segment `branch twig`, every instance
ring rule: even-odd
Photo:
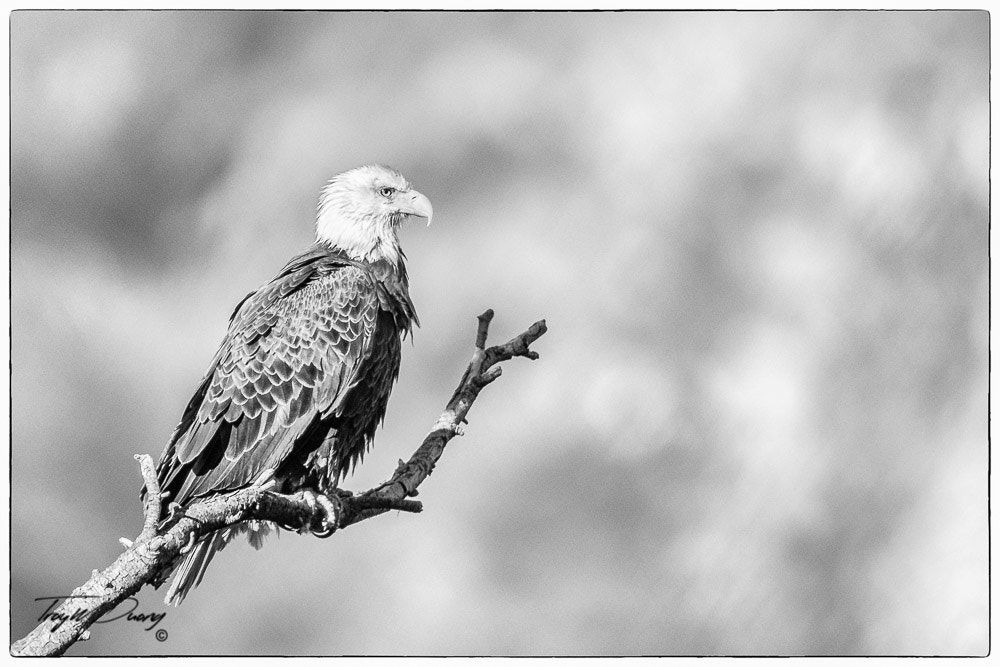
[[[160,509],[166,496],[159,487],[152,459],[147,455],[136,455],[147,490],[143,528],[134,542],[121,538],[126,550],[107,568],[76,589],[28,635],[12,644],[11,655],[61,655],[75,642],[85,637],[90,625],[146,584],[162,582],[161,573],[197,540],[214,531],[249,520],[271,521],[286,527],[308,527],[314,511],[303,492],[286,495],[269,492],[253,487],[196,501],[161,522]],[[421,512],[422,504],[409,498],[417,495],[417,488],[431,474],[447,443],[462,430],[461,425],[481,390],[501,375],[501,368],[497,364],[517,356],[535,359],[539,356],[528,347],[547,331],[544,320],[535,323],[529,329],[502,345],[485,348],[493,310],[487,310],[479,318],[473,358],[445,409],[421,444],[407,462],[401,462],[389,480],[375,488],[356,495],[331,496],[331,501],[339,504],[337,529],[343,528],[392,510]]]

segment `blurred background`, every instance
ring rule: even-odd
[[[142,526],[136,453],[158,455],[221,339],[233,306],[311,241],[318,190],[332,174],[371,161],[396,166],[435,204],[434,225],[407,227],[402,235],[420,321],[374,449],[346,487],[360,491],[388,477],[434,423],[471,356],[476,314],[494,307],[493,341],[501,342],[544,317],[550,330],[536,345],[540,361],[513,360],[474,406],[464,438],[455,439],[421,492],[423,515],[385,515],[325,540],[284,534],[258,553],[241,541],[219,555],[201,587],[178,609],[162,606],[163,589],[139,594],[137,612],[166,612],[163,643],[135,622],[101,624],[69,654],[418,654],[443,655],[828,654],[984,654],[987,650],[988,16],[985,12],[603,13],[21,12],[11,14],[12,169],[12,639],[28,632],[45,609],[37,597],[65,594],[112,561]]]

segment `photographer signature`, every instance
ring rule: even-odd
[[[122,611],[113,615],[106,616],[94,622],[96,624],[107,623],[119,620],[150,624],[143,630],[151,632],[165,617],[167,612],[153,613],[135,613],[139,603],[135,597],[128,597],[118,606]],[[67,596],[51,596],[35,598],[35,602],[44,601],[51,601],[47,608],[38,619],[38,623],[50,619],[53,623],[52,630],[56,630],[67,621],[74,620],[80,620],[86,615],[86,611],[81,609],[69,614],[53,611],[60,601],[77,598],[90,598],[99,596],[79,595],[71,595]],[[156,637],[160,639],[161,632],[166,637],[165,631],[159,630]]]

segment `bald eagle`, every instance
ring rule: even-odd
[[[384,416],[388,398],[399,371],[401,341],[419,321],[408,292],[408,278],[396,230],[409,215],[432,220],[431,202],[394,169],[376,165],[360,167],[333,177],[321,191],[314,244],[293,259],[270,281],[244,298],[234,309],[226,335],[158,460],[157,473],[161,489],[170,493],[165,503],[186,504],[200,498],[256,485],[287,494],[304,488],[327,493],[361,460]],[[257,547],[271,526],[246,523],[202,537],[177,565],[165,601],[177,605],[201,580],[212,555],[241,532]]]

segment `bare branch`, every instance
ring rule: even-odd
[[[144,512],[145,520],[143,529],[136,541],[146,541],[155,536],[160,521],[162,501],[166,495],[161,491],[153,460],[149,455],[142,455],[135,455],[135,459],[139,461],[141,474],[144,480],[147,493],[145,500]],[[133,545],[125,544],[126,548]]]
[[[196,501],[178,511],[173,504],[169,517],[162,519],[161,508],[166,496],[160,489],[152,459],[147,455],[136,455],[147,489],[142,530],[134,542],[120,537],[126,549],[111,566],[100,572],[95,570],[90,580],[73,591],[49,616],[62,620],[45,619],[28,635],[12,644],[10,651],[15,656],[61,655],[75,642],[88,636],[91,624],[148,583],[159,585],[175,561],[199,539],[219,529],[250,520],[271,521],[290,529],[313,529],[315,511],[303,491],[287,495],[273,493],[252,487]],[[321,536],[392,510],[420,513],[423,504],[408,498],[417,495],[417,488],[430,475],[449,441],[463,430],[461,426],[481,389],[502,375],[496,364],[518,356],[536,360],[539,356],[528,347],[547,331],[544,320],[535,323],[526,331],[500,346],[485,348],[493,311],[488,310],[479,316],[474,355],[444,411],[409,460],[401,462],[389,480],[375,488],[356,495],[343,491],[328,498],[337,506],[337,525]]]
[[[494,316],[494,313],[492,309],[487,309],[484,313],[478,316],[478,326],[475,346],[477,350],[483,350],[487,339],[489,326]]]

